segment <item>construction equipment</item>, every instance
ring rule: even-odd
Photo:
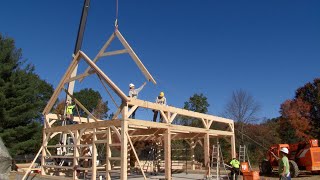
[[[320,171],[320,148],[317,139],[312,139],[307,141],[294,144],[277,144],[270,147],[267,153],[267,159],[261,162],[260,167],[260,169],[261,173],[266,174],[271,174],[273,170],[278,168],[278,162],[276,158],[272,155],[273,153],[277,156],[279,157],[280,151],[280,149],[285,147],[289,149],[288,159],[289,159],[291,177],[296,177],[300,174],[300,170],[304,170],[309,171],[313,173],[319,173]]]

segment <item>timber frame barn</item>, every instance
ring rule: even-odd
[[[44,118],[43,139],[42,146],[38,154],[42,153],[41,160],[41,174],[45,176],[61,176],[61,172],[69,172],[68,176],[77,179],[79,171],[90,172],[92,179],[96,179],[97,173],[103,172],[106,179],[110,179],[116,174],[123,180],[128,179],[129,151],[133,152],[136,160],[137,168],[140,169],[144,179],[147,179],[135,148],[134,143],[141,141],[155,141],[163,143],[165,179],[171,180],[171,142],[175,140],[185,140],[190,146],[190,152],[194,158],[194,147],[198,142],[203,147],[204,157],[204,165],[208,165],[210,161],[210,138],[226,138],[231,145],[230,155],[235,156],[235,145],[234,124],[233,120],[223,118],[211,115],[194,112],[170,106],[165,106],[150,102],[137,99],[131,99],[100,69],[96,63],[100,58],[110,56],[127,53],[136,64],[147,80],[156,84],[156,82],[133,50],[121,34],[117,28],[110,37],[92,61],[84,52],[80,51],[75,54],[71,63],[54,92],[43,112]],[[70,82],[81,81],[89,75],[96,75],[105,88],[110,88],[120,99],[120,104],[113,117],[109,120],[100,120],[93,116],[77,99],[73,97],[73,88],[67,87]],[[80,108],[87,113],[89,118],[75,115],[72,120],[78,124],[60,125],[65,119],[63,115],[53,114],[53,107],[57,100],[60,93],[66,93],[71,100]],[[159,111],[163,118],[163,123],[147,120],[130,119],[130,116],[137,108],[139,108]],[[203,127],[194,127],[174,124],[175,119],[182,116],[202,122]],[[72,144],[60,144],[52,145],[51,140],[57,136],[65,135],[72,139]],[[86,167],[81,166],[80,162],[90,159],[92,163],[97,161],[97,154],[103,153],[106,161],[101,165],[94,163]],[[118,38],[125,49],[113,51],[105,51],[115,38]],[[77,73],[77,66],[80,61],[84,61],[89,67],[81,74]],[[53,153],[57,148],[68,149],[72,148],[72,153],[59,155]],[[68,160],[69,165],[48,163],[52,159]],[[92,149],[89,157],[82,152],[90,147]],[[223,124],[223,130],[215,129],[214,124]],[[122,153],[117,156],[112,153],[113,147]],[[100,153],[97,147],[102,144],[106,147]],[[117,169],[113,165],[116,160],[119,164]]]

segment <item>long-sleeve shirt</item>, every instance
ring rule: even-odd
[[[167,104],[166,99],[167,98],[163,97],[158,96],[156,99],[156,103],[158,104],[165,105]]]
[[[134,98],[137,99],[138,97],[139,92],[143,89],[144,85],[142,85],[142,86],[136,89],[130,89],[129,92],[129,96],[130,98]]]

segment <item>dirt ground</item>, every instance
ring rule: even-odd
[[[175,180],[185,179],[192,180],[203,180],[204,178],[203,173],[199,172],[190,172],[189,174],[183,173],[173,173],[172,175],[172,179]],[[295,180],[320,180],[320,175],[311,175],[310,173],[302,172],[300,176],[296,178],[292,178]],[[260,176],[260,180],[277,180],[279,179],[276,173],[273,176],[269,177],[264,176]],[[164,177],[164,173],[163,175],[155,176],[148,176],[148,179],[155,180],[163,179]],[[11,172],[10,175],[9,180],[16,180],[16,172]],[[142,176],[134,177],[130,177],[130,175],[128,179],[137,180],[143,180]],[[243,180],[243,176],[239,176],[238,180]],[[213,179],[217,179],[215,178],[210,178]]]

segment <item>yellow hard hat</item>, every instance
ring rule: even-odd
[[[159,96],[164,97],[164,92],[160,92]]]

